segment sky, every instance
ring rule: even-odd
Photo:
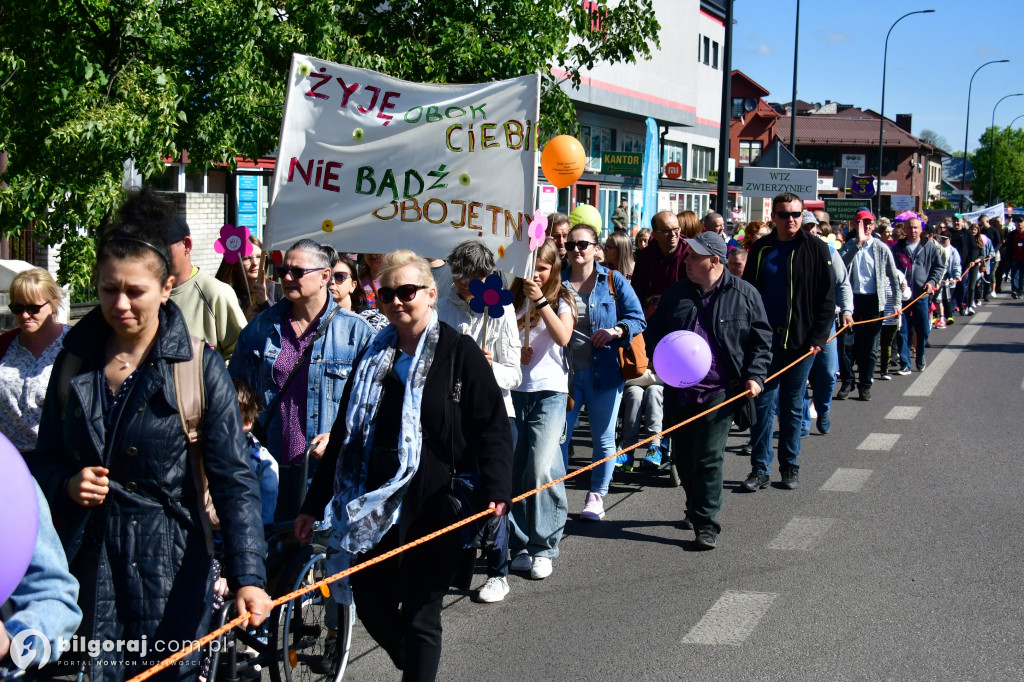
[[[963,150],[969,85],[973,71],[989,60],[1010,59],[1009,63],[990,64],[976,74],[971,97],[969,149],[974,150],[982,133],[992,122],[993,108],[1002,96],[1024,92],[1024,42],[1018,30],[1024,21],[1024,0],[801,0],[796,98],[813,103],[829,100],[876,111],[881,107],[883,55],[888,28],[905,13],[932,8],[936,12],[905,17],[892,31],[889,41],[884,114],[893,121],[898,113],[912,113],[912,134],[919,135],[923,129],[932,129],[949,142],[949,152]],[[796,0],[735,0],[733,66],[771,92],[768,102],[789,102],[792,92]],[[1024,112],[1024,96],[1006,98],[996,109],[995,125],[1004,127]],[[1013,127],[1024,127],[1023,117]]]

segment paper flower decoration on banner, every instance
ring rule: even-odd
[[[253,244],[249,241],[250,233],[248,228],[244,226],[235,227],[226,223],[220,230],[220,237],[215,241],[214,250],[224,255],[225,262],[232,264],[237,263],[243,257],[249,256],[253,250]]]
[[[530,252],[534,251],[542,245],[546,238],[546,223],[543,212],[539,209],[537,209],[528,227],[529,245]]]
[[[896,216],[893,221],[895,223],[900,223],[919,218],[918,214],[913,211],[908,210]]]
[[[477,313],[484,313],[486,309],[490,317],[500,317],[504,314],[505,306],[511,304],[514,298],[512,292],[503,288],[501,276],[495,273],[490,275],[485,280],[474,280],[469,283],[469,290],[473,297],[470,303],[470,308]]]

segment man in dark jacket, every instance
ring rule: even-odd
[[[666,387],[667,409],[674,424],[690,418],[745,390],[756,396],[762,391],[771,357],[770,352],[772,336],[759,294],[752,286],[727,272],[723,263],[726,258],[727,245],[723,237],[714,232],[704,232],[694,239],[685,239],[689,247],[685,261],[687,277],[668,288],[664,293],[645,333],[651,349],[666,335],[679,330],[693,331],[707,341],[712,352],[712,363],[708,374],[695,385],[682,388]],[[703,549],[714,549],[721,527],[717,520],[722,501],[722,484],[725,446],[734,414],[734,408],[716,410],[672,434],[674,458],[686,495],[686,516],[682,526],[694,529],[697,546]]]
[[[801,230],[803,203],[799,196],[784,192],[773,199],[774,232],[753,243],[743,277],[760,292],[768,320],[773,332],[772,359],[769,376],[810,353],[776,379],[767,383],[764,390],[756,399],[756,422],[751,428],[752,453],[751,457],[752,471],[741,487],[751,492],[767,487],[773,458],[772,434],[776,408],[779,416],[779,465],[783,488],[794,489],[799,486],[797,458],[799,454],[803,401],[808,375],[815,355],[825,347],[832,328],[836,302],[830,251],[823,241]]]
[[[918,218],[912,218],[905,223],[906,238],[897,242],[892,248],[896,266],[903,273],[912,291],[911,302],[902,310],[903,320],[900,330],[899,345],[901,364],[899,374],[906,375],[910,373],[909,335],[912,328],[916,337],[916,365],[918,371],[923,371],[926,366],[925,351],[930,329],[929,321],[931,297],[942,279],[945,269],[939,250],[933,240],[921,240],[922,224]]]

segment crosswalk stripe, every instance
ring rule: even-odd
[[[887,451],[892,449],[900,438],[900,434],[882,433],[871,433],[855,448],[858,450],[864,450]]]
[[[826,482],[822,485],[821,490],[825,491],[842,492],[856,492],[860,490],[870,477],[873,470],[869,469],[838,468]]]
[[[775,593],[768,593],[737,591],[726,591],[682,639],[682,644],[740,645],[749,637],[779,595]]]
[[[768,549],[781,550],[810,550],[825,535],[835,522],[833,518],[794,517],[767,546]]]
[[[912,420],[916,418],[922,408],[919,406],[894,406],[885,417],[885,419],[896,420]]]

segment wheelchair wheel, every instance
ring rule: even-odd
[[[278,659],[277,665],[272,667],[272,678],[277,682],[331,682],[341,680],[346,667],[351,644],[351,636],[354,612],[352,608],[339,606],[331,599],[329,585],[294,598],[277,608],[272,630]],[[305,561],[296,563],[297,569],[291,582],[291,589],[296,590],[326,577],[325,567],[326,549],[317,544],[306,547]],[[328,618],[337,608],[337,635],[331,635],[328,628]]]

